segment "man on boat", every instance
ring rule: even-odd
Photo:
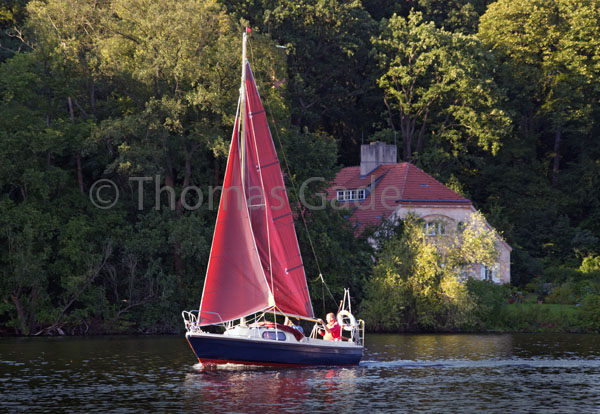
[[[322,335],[324,340],[328,340],[337,341],[341,340],[341,328],[336,319],[334,313],[328,313],[326,317],[327,321],[327,324],[324,324],[322,320],[318,319],[319,323],[323,325],[324,330],[319,330],[319,334]]]

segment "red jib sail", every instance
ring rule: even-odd
[[[266,116],[249,64],[246,63],[246,93],[245,97],[243,151],[240,150],[238,139],[239,116],[236,120],[223,188],[200,309],[201,325],[211,324],[228,321],[268,309],[274,309],[290,315],[314,317],[291,211],[278,158],[269,129]]]
[[[268,125],[267,118],[249,64],[246,63],[246,107],[244,112],[245,120],[245,144],[247,159],[245,171],[246,183],[246,191],[252,227],[262,266],[270,289],[273,293],[277,309],[288,314],[310,317],[314,316],[309,294],[302,260],[294,227],[293,218],[288,199],[278,158]]]
[[[208,325],[232,320],[269,308],[273,303],[269,299],[270,293],[252,233],[247,203],[243,188],[240,155],[238,140],[238,128],[239,120],[237,117],[234,130],[223,186],[217,219],[200,308],[200,325]]]

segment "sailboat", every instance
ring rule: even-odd
[[[242,78],[237,111],[204,286],[199,309],[182,313],[186,329],[185,337],[202,365],[235,364],[281,366],[358,365],[363,353],[364,321],[356,320],[351,313],[349,293],[346,289],[337,317],[342,333],[340,340],[327,340],[317,337],[323,322],[314,315],[299,247],[280,165],[265,113],[246,54],[247,33],[243,33]],[[305,335],[299,325],[281,323],[283,318],[286,323],[295,319],[314,324],[311,334]]]

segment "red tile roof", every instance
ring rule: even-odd
[[[377,225],[401,205],[423,206],[442,205],[452,205],[464,207],[471,207],[470,201],[447,187],[411,163],[383,164],[364,177],[360,176],[360,167],[351,167],[343,168],[336,176],[334,183],[328,190],[328,199],[335,199],[337,190],[367,189],[367,195],[365,199],[360,201],[349,201],[343,204],[352,211],[350,219],[356,224],[361,232],[368,225]]]

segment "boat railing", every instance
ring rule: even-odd
[[[317,323],[315,323],[312,330],[310,335],[309,337],[313,339],[315,339],[317,338],[317,334],[319,329],[319,327]]]
[[[351,336],[349,340],[359,346],[364,346],[364,342],[365,324],[364,320],[359,319],[354,326],[352,326],[351,332]],[[319,329],[319,324],[316,322],[309,337],[316,340]]]
[[[201,314],[210,314],[215,315],[222,322],[217,322],[223,324],[224,322],[218,313],[212,312],[203,311],[195,310],[189,311],[182,311],[182,317],[184,320],[186,331],[191,332],[201,332],[200,325],[201,327],[202,318]]]
[[[360,319],[357,322],[357,326],[353,329],[352,334],[352,338],[351,338],[356,344],[360,346],[364,346],[364,337],[365,325],[364,320]]]
[[[198,320],[199,310],[193,310],[189,311],[182,311],[182,319],[183,317],[185,327],[187,332],[194,332],[200,330]]]

